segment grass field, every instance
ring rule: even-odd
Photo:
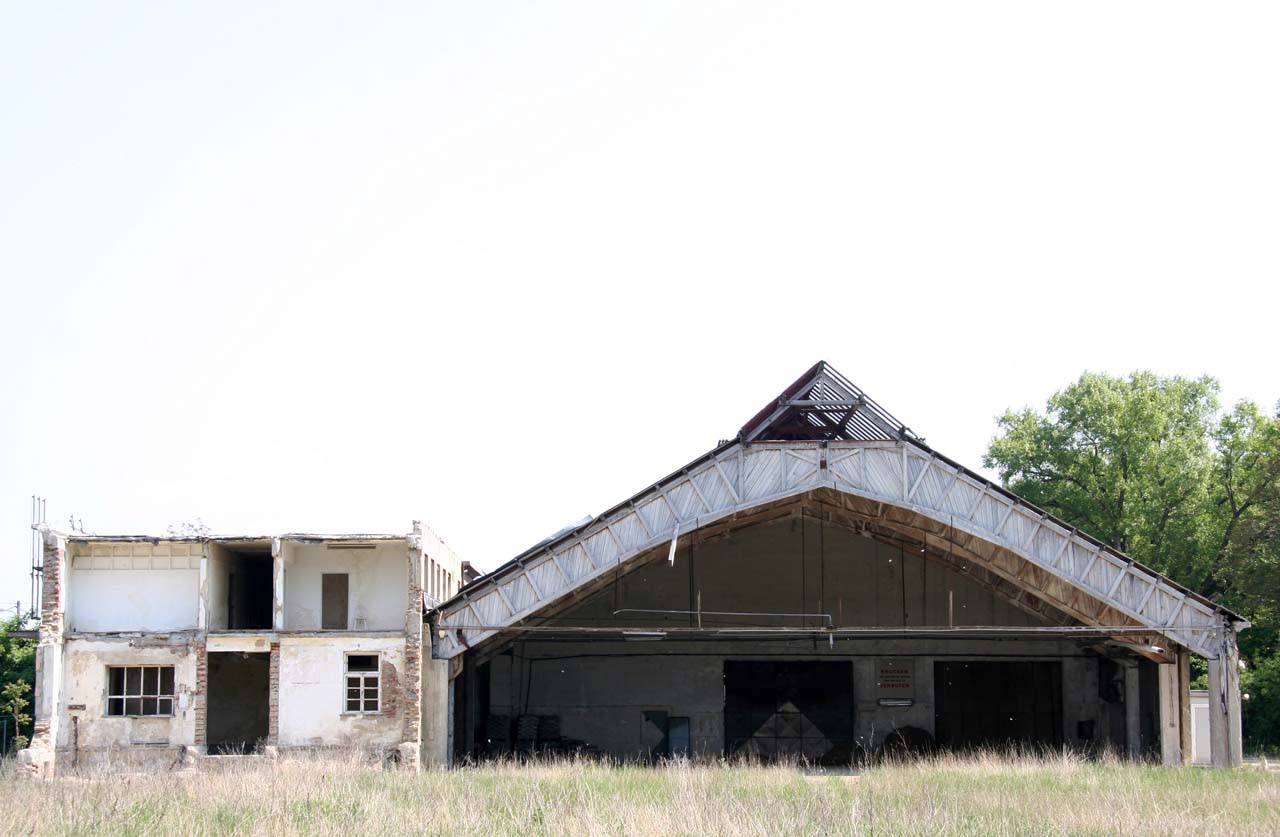
[[[491,766],[451,771],[387,771],[332,757],[283,761],[275,766],[239,765],[218,772],[65,778],[44,782],[3,777],[0,831],[10,834],[128,834],[325,833],[360,835],[390,833],[489,834],[1034,834],[1055,833],[1108,834],[1280,834],[1280,774],[1258,770],[1165,769],[1066,757],[1015,759],[991,755],[874,767],[856,775],[834,775],[783,767],[672,764],[659,768],[613,767],[582,762]]]

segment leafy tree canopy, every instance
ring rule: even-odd
[[[1149,372],[1135,372],[1124,378],[1088,372],[1049,399],[1043,412],[1027,409],[1006,412],[983,460],[1012,491],[1185,585],[1245,615],[1256,626],[1241,637],[1241,652],[1252,665],[1242,683],[1257,692],[1246,706],[1246,721],[1253,744],[1280,745],[1280,647],[1276,630],[1280,616],[1280,415],[1269,415],[1247,400],[1224,412],[1218,404],[1219,383],[1213,378],[1162,377]]]
[[[25,615],[19,614],[0,621],[0,711],[6,715],[11,744],[14,731],[13,721],[17,720],[20,725],[17,732],[25,738],[29,738],[31,731],[31,719],[20,704],[24,702],[29,705],[32,687],[35,682],[35,640],[10,636],[12,631],[20,630],[26,627]]]

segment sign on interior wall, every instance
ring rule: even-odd
[[[876,666],[876,693],[878,702],[885,705],[910,705],[914,698],[914,662],[909,659],[879,659]]]

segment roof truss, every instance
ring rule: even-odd
[[[1231,616],[1195,594],[1025,503],[1012,494],[937,455],[912,437],[893,440],[806,440],[727,444],[584,526],[514,560],[444,604],[436,617],[435,656],[452,658],[619,570],[640,556],[690,532],[812,493],[858,521],[870,520],[885,531],[922,539],[936,551],[957,551],[1001,581],[1087,625],[1143,628],[1206,656],[1216,656],[1215,641]]]

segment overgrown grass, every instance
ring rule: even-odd
[[[250,764],[212,772],[153,775],[64,777],[47,782],[17,779],[7,770],[0,788],[5,834],[210,834],[377,833],[492,834],[1045,834],[1280,833],[1280,774],[1249,768],[1233,771],[1147,767],[1111,761],[1091,762],[1072,756],[1036,757],[988,754],[873,767],[855,775],[776,767],[675,763],[656,768],[573,762],[492,765],[451,771],[385,771],[332,756],[288,759],[274,765]]]

